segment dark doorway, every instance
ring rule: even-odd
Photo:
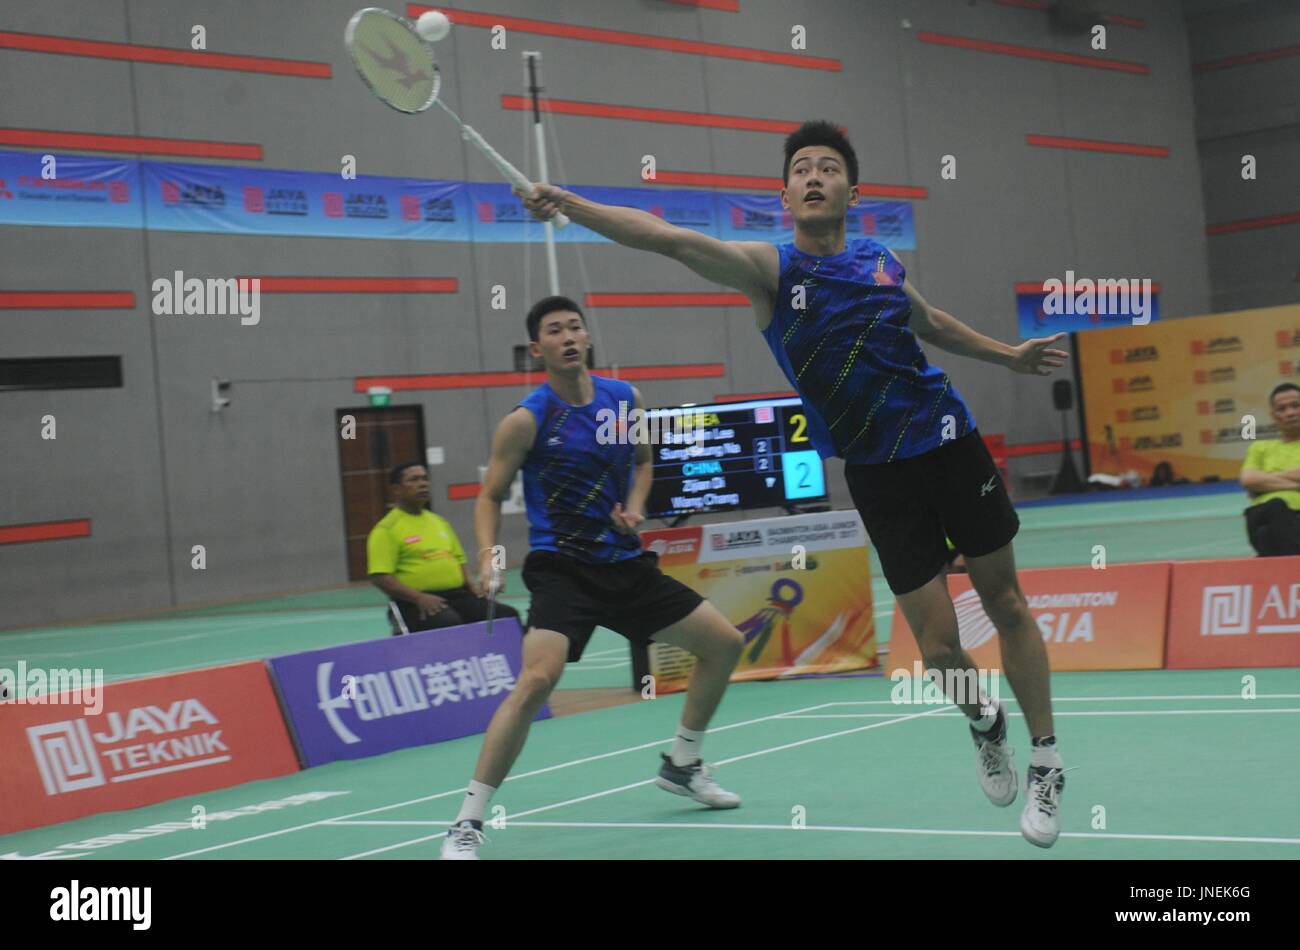
[[[339,439],[340,470],[345,520],[346,548],[349,580],[364,580],[367,576],[366,542],[370,531],[389,509],[388,472],[398,462],[425,460],[425,443],[422,406],[346,409],[336,410],[336,433],[343,433],[344,415],[355,417],[355,439]]]

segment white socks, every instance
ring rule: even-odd
[[[702,758],[701,751],[702,744],[706,731],[693,731],[679,725],[674,743],[670,752],[670,759],[675,766],[684,766],[689,765]]]
[[[982,693],[980,695],[981,708],[988,711],[977,718],[970,720],[972,728],[981,733],[987,732],[993,728],[997,721],[999,706]]]
[[[482,824],[487,806],[496,788],[472,780],[469,784],[467,793],[455,822],[457,824],[465,820],[471,820]]]

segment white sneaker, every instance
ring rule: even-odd
[[[971,726],[970,731],[977,748],[977,773],[981,787],[991,802],[998,807],[1008,807],[1017,797],[1018,782],[1012,759],[1013,753],[1007,744],[1007,718],[1005,712],[999,707],[997,722],[989,731],[982,733]]]
[[[1028,770],[1026,778],[1027,801],[1020,820],[1021,833],[1030,843],[1043,848],[1049,848],[1054,844],[1060,834],[1060,798],[1065,784],[1064,769],[1032,766]]]
[[[479,860],[478,848],[486,839],[482,831],[467,819],[451,827],[448,831],[441,848],[440,860]]]
[[[699,760],[687,766],[678,766],[673,763],[669,755],[661,753],[663,763],[654,783],[659,787],[674,794],[687,797],[715,809],[727,809],[739,807],[741,800],[739,796],[720,787],[712,776],[710,769]]]

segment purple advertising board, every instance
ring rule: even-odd
[[[489,637],[484,622],[351,644],[273,658],[267,661],[305,767],[311,767],[342,759],[355,759],[484,732],[494,712],[514,687],[522,666],[522,633],[515,618],[497,620]],[[550,718],[549,707],[544,706],[536,719]]]

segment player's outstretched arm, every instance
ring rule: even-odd
[[[958,355],[967,356],[1006,367],[1015,372],[1046,376],[1062,365],[1069,355],[1066,351],[1049,348],[1067,335],[1059,333],[1051,337],[1026,340],[1017,345],[1006,344],[979,333],[950,314],[929,305],[910,282],[905,279],[903,288],[911,303],[909,327],[917,337],[939,348]]]
[[[742,292],[758,305],[769,304],[777,289],[778,255],[775,246],[762,242],[726,242],[690,229],[678,227],[640,209],[600,204],[553,185],[536,183],[533,198],[520,197],[535,217],[545,221],[561,211],[571,219],[623,245],[664,255],[679,261],[704,278]]]
[[[491,582],[494,551],[500,524],[501,504],[509,495],[512,482],[523,463],[536,437],[536,424],[532,413],[521,407],[508,414],[498,426],[494,435],[488,468],[475,505],[474,520],[478,551],[479,584],[486,590]]]

